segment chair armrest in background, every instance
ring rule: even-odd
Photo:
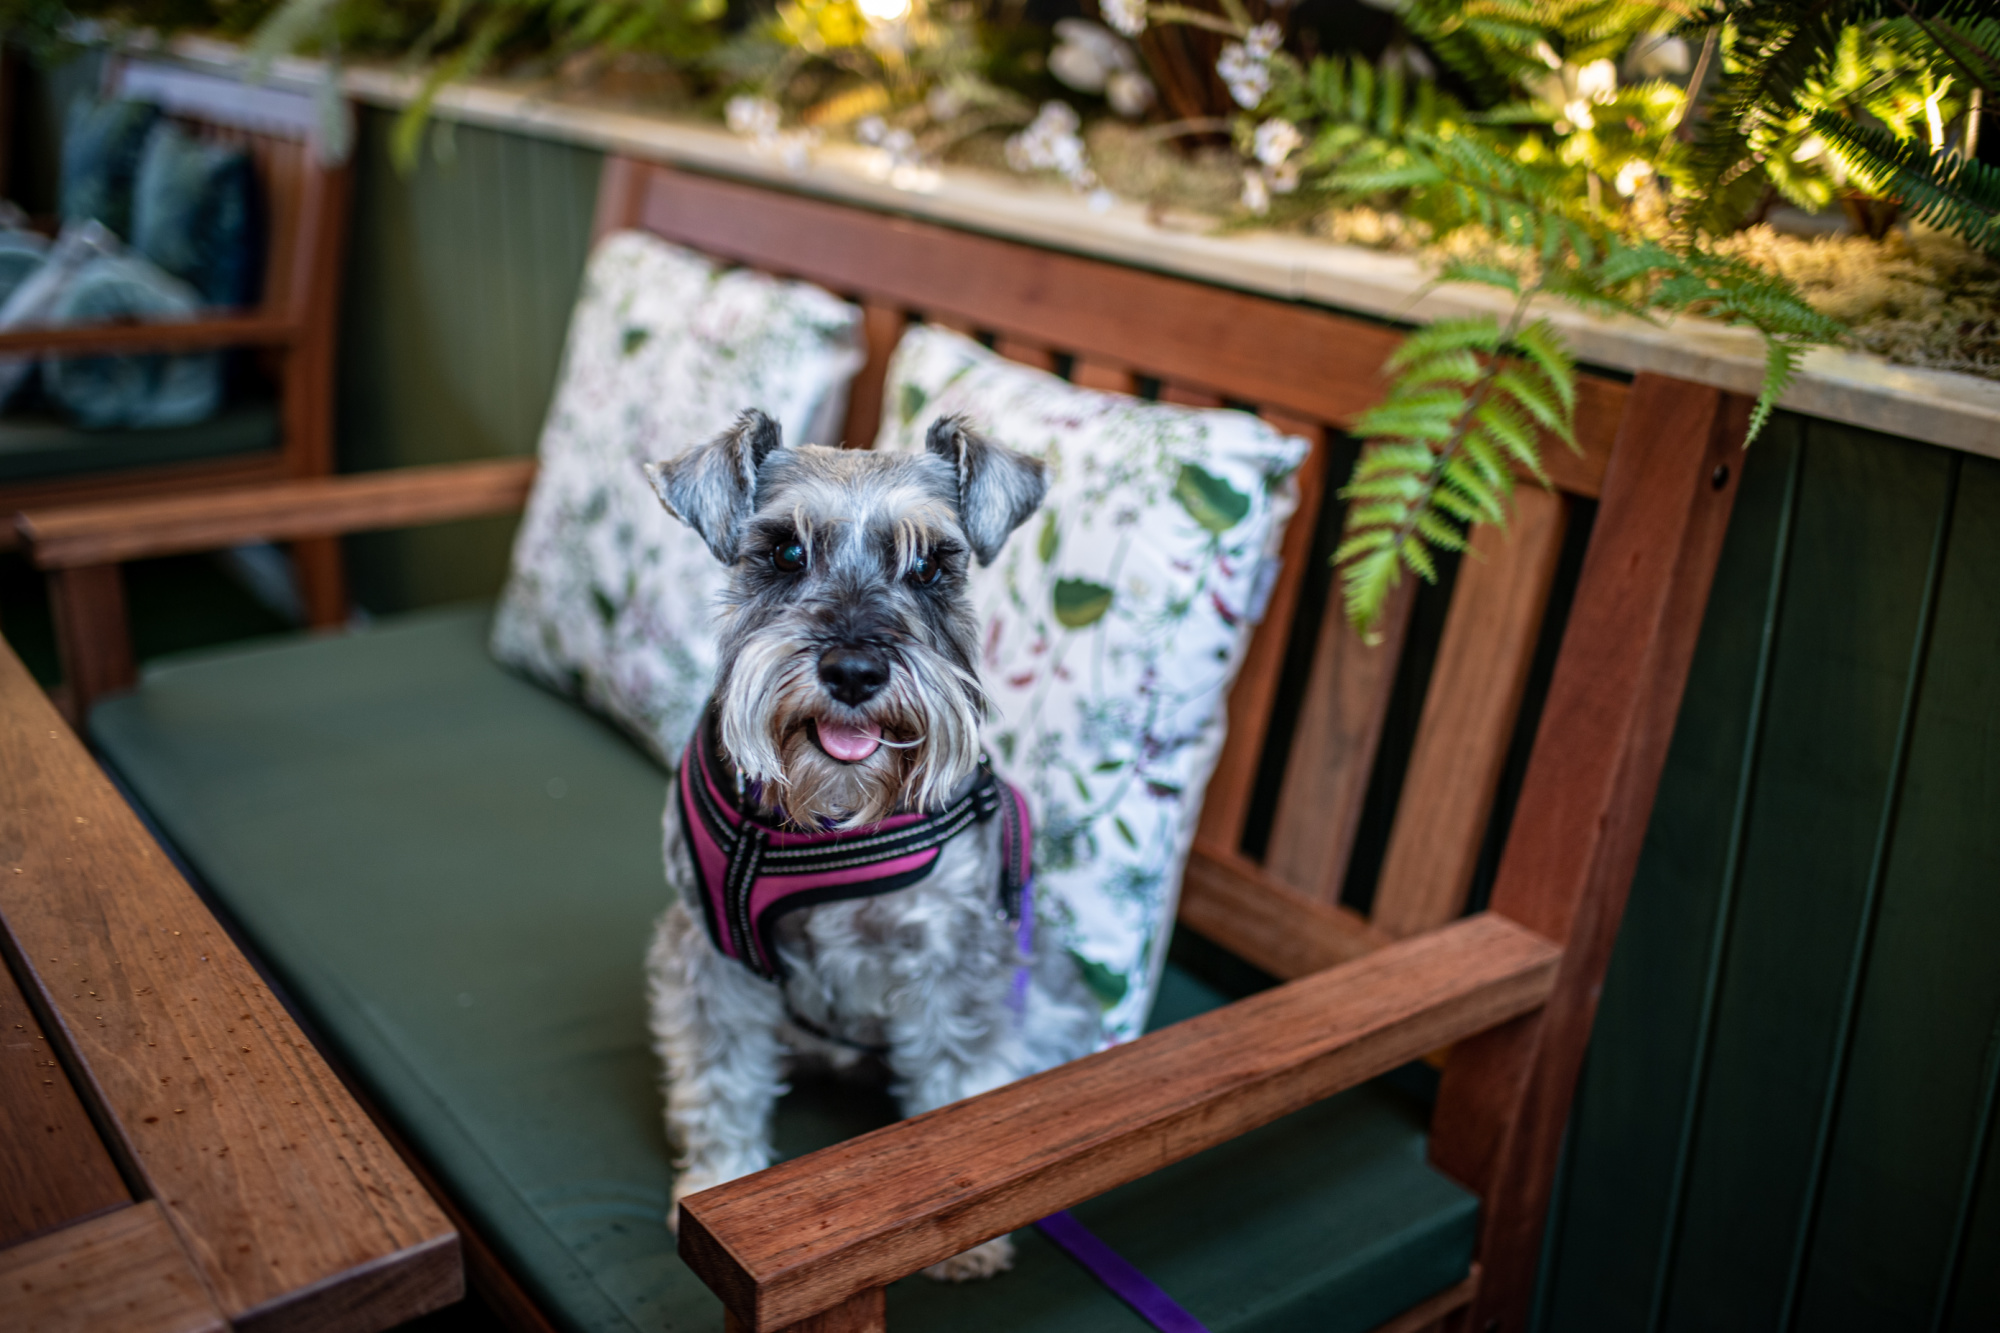
[[[917,1270],[1249,1131],[1437,1049],[1537,1008],[1550,992],[1561,952],[1541,936],[1490,912],[1381,948],[1353,962],[1292,982],[1073,1063],[784,1163],[682,1200],[679,1249],[747,1333],[773,1333],[859,1298]]]
[[[220,549],[251,541],[284,540],[396,528],[509,512],[523,506],[537,466],[532,458],[518,458],[389,470],[147,499],[118,501],[23,512],[16,522],[38,568],[49,570],[115,564],[138,558]]]
[[[15,523],[37,566],[50,572],[50,591],[65,682],[63,711],[80,728],[97,697],[130,687],[136,679],[119,565],[131,559],[225,548],[252,541],[298,539],[413,526],[515,511],[524,505],[536,469],[535,459],[519,458],[409,468],[244,487],[148,499],[124,500],[23,512]]]
[[[219,316],[185,321],[123,323],[53,327],[24,327],[0,332],[0,355],[83,354],[133,354],[192,351],[216,348],[285,345],[297,340],[300,330],[295,320],[257,314]]]

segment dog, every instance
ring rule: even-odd
[[[979,742],[986,701],[978,674],[978,627],[966,589],[972,561],[990,565],[1011,532],[1038,508],[1048,488],[1042,463],[985,439],[956,417],[935,421],[919,454],[786,446],[774,421],[752,410],[716,439],[646,470],[659,498],[731,571],[718,608],[721,648],[714,696],[684,759],[662,823],[666,877],[677,898],[661,919],[647,959],[651,1029],[663,1064],[667,1131],[679,1154],[668,1224],[677,1228],[679,1199],[770,1165],[772,1112],[789,1072],[807,1065],[855,1075],[884,1067],[904,1115],[916,1115],[1087,1053],[1097,1045],[1100,1016],[1066,952],[1032,925],[1025,805],[992,776]],[[925,1270],[945,1281],[987,1276],[1012,1264],[1011,1242],[1003,1236]],[[933,846],[857,872],[844,852],[858,843],[907,848],[929,840]],[[770,884],[816,885],[757,915]],[[785,858],[826,873],[759,879]]]

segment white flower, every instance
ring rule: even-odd
[[[878,115],[869,115],[857,122],[854,129],[854,136],[857,141],[865,145],[874,146],[880,145],[889,130],[884,119]]]
[[[1135,119],[1143,115],[1156,101],[1156,91],[1151,81],[1143,74],[1136,71],[1119,71],[1110,75],[1106,89],[1107,100],[1117,114],[1128,119]]]
[[[781,118],[781,110],[775,102],[767,98],[744,94],[731,97],[725,105],[725,121],[730,132],[760,141],[768,140],[777,134]]]
[[[1652,166],[1643,160],[1634,158],[1628,161],[1619,169],[1615,179],[1615,188],[1621,196],[1630,197],[1654,174]]]
[[[1269,188],[1262,172],[1251,170],[1244,173],[1240,201],[1243,207],[1252,213],[1260,216],[1268,213],[1271,201]]]
[[[1103,92],[1111,76],[1120,71],[1138,70],[1140,61],[1130,44],[1099,24],[1076,18],[1064,18],[1055,23],[1054,30],[1058,43],[1049,56],[1048,67],[1053,75],[1070,87],[1093,93]]]
[[[1577,98],[1600,104],[1611,101],[1616,94],[1618,84],[1616,66],[1609,59],[1601,59],[1576,68],[1574,78],[1575,93]],[[1564,70],[1566,78],[1569,70]]]
[[[1280,49],[1282,44],[1282,30],[1276,22],[1266,21],[1250,29],[1245,38],[1245,46],[1249,53],[1260,61],[1268,62]]]
[[[1224,47],[1217,61],[1217,70],[1235,102],[1248,109],[1254,109],[1269,91],[1270,77],[1268,63],[1253,56],[1243,44],[1231,43]]]
[[[1067,103],[1051,101],[1043,104],[1033,122],[1026,128],[1008,139],[1005,146],[1005,156],[1010,167],[1018,172],[1053,170],[1063,175],[1072,185],[1081,190],[1091,190],[1097,186],[1097,178],[1088,163],[1085,148],[1078,134],[1081,118]]]
[[[1100,0],[1100,11],[1107,24],[1112,28],[1128,37],[1137,37],[1147,27],[1147,12],[1145,0]]]
[[[1642,35],[1635,40],[1624,57],[1623,67],[1627,77],[1635,81],[1651,79],[1686,78],[1691,72],[1692,63],[1690,46],[1683,38],[1656,33]]]
[[[1265,166],[1275,168],[1284,162],[1295,151],[1303,145],[1303,136],[1294,124],[1281,118],[1271,118],[1259,125],[1253,134],[1253,149],[1255,158]]]
[[[1297,159],[1292,159],[1268,170],[1269,184],[1272,191],[1279,194],[1291,194],[1298,189],[1300,178],[1300,167]]]

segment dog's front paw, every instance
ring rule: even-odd
[[[938,1281],[961,1282],[987,1278],[1012,1268],[1015,1252],[1009,1237],[1001,1236],[924,1269],[924,1275]]]

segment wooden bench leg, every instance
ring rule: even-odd
[[[308,625],[320,629],[340,628],[347,622],[349,613],[340,540],[337,536],[297,540],[290,545]]]
[[[50,595],[60,658],[65,679],[68,720],[81,731],[96,698],[130,688],[137,681],[129,633],[121,565],[107,564],[55,570],[50,574]]]
[[[876,1287],[862,1292],[850,1298],[842,1304],[788,1326],[776,1333],[886,1333],[886,1288]],[[753,1333],[750,1325],[740,1319],[732,1312],[726,1318],[726,1333]]]

